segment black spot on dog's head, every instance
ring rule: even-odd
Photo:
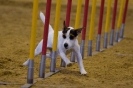
[[[64,21],[63,25],[63,29],[62,34],[63,32],[62,36],[65,40],[66,37],[66,34],[68,30],[69,30],[71,29],[66,26],[65,21]]]
[[[62,34],[62,36],[65,40],[66,38],[66,34]]]
[[[69,36],[70,40],[72,40],[78,36],[78,34],[80,34],[83,28],[78,28],[80,29],[74,29],[70,30],[70,35]]]
[[[69,36],[70,40],[72,40],[77,37],[77,35],[76,30],[72,29],[71,31],[70,29],[70,35]]]
[[[71,29],[67,27],[65,23],[65,20],[63,24],[63,29],[62,33],[65,34],[66,34],[68,30],[69,30]]]

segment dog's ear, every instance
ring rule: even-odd
[[[63,29],[62,33],[64,34],[67,33],[67,32],[70,28],[67,27],[65,21],[63,23]]]
[[[76,34],[80,34],[83,28],[77,28],[79,29],[75,29],[75,31],[78,33]]]
[[[65,21],[63,23],[63,29],[67,29],[67,27]]]

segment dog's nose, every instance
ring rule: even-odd
[[[67,48],[68,46],[67,42],[66,44],[65,42],[64,47]]]

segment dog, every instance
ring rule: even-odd
[[[66,65],[70,65],[72,62],[68,59],[66,55],[66,51],[70,50],[71,49],[72,49],[77,57],[77,61],[80,69],[80,72],[82,75],[87,74],[87,73],[84,68],[82,58],[80,51],[80,47],[78,43],[77,37],[81,32],[83,28],[74,29],[73,27],[67,27],[65,23],[65,22],[64,20],[63,26],[63,30],[58,32],[58,39],[57,52],[58,52],[56,56],[59,54],[60,56],[66,64]],[[51,26],[50,24],[49,26],[48,39],[47,44],[47,48],[50,49],[50,53],[47,53],[46,56],[51,58],[51,54],[53,43],[53,39],[54,31],[52,27]],[[42,52],[42,50],[43,38],[37,46],[34,53],[35,55],[36,56]],[[40,13],[40,17],[43,22],[44,24],[45,22],[45,17],[43,13],[41,11]],[[29,58],[27,61],[22,64],[27,66],[29,63]]]

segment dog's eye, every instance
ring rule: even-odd
[[[66,35],[64,34],[61,36],[65,39],[66,39]]]
[[[72,34],[70,34],[70,38],[69,36],[70,40],[72,40],[76,37]]]
[[[75,37],[70,35],[69,39],[70,37],[70,41],[71,40],[75,39],[73,38]]]

